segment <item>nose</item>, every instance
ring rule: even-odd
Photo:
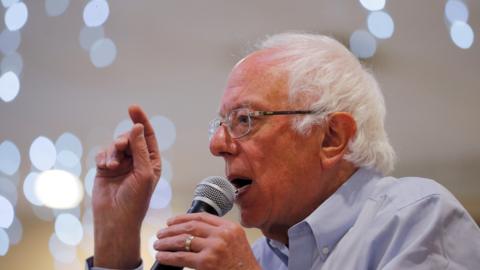
[[[210,152],[215,156],[219,156],[224,157],[236,154],[237,150],[237,146],[235,141],[230,135],[225,125],[220,125],[210,139],[210,146],[209,144]]]

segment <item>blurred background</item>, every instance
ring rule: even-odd
[[[376,75],[385,95],[387,107],[387,130],[399,157],[394,176],[421,176],[435,179],[453,192],[475,219],[479,221],[480,129],[480,88],[480,46],[475,34],[480,30],[480,2],[473,0],[386,0],[234,1],[206,0],[197,1],[95,0],[1,0],[0,50],[1,54],[0,101],[0,269],[82,269],[85,258],[93,253],[91,193],[95,173],[94,158],[96,152],[130,127],[127,111],[129,104],[139,103],[149,114],[157,132],[163,158],[164,169],[144,224],[142,236],[142,255],[148,269],[151,264],[153,236],[165,223],[166,218],[187,210],[196,183],[209,175],[223,175],[223,161],[210,155],[208,148],[207,122],[215,116],[229,71],[256,43],[271,34],[289,31],[320,33],[335,37],[353,51]],[[261,235],[255,230],[247,230],[252,242]],[[237,211],[233,210],[227,217],[236,221]]]

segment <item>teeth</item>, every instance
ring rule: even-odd
[[[236,194],[235,192],[236,196],[237,196],[243,192],[245,190],[249,188],[249,185],[245,185],[241,187],[236,189]]]

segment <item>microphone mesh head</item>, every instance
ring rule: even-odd
[[[233,204],[235,197],[235,187],[226,179],[222,177],[218,176],[210,176],[205,179],[197,185],[194,194],[194,200],[199,200],[215,204],[211,205],[218,213],[220,217],[224,215],[233,208]]]

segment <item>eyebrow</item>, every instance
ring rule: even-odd
[[[227,110],[225,110],[227,113],[234,110],[244,108],[251,108],[251,102],[243,102],[235,106],[230,108]],[[217,115],[221,116],[221,109],[217,111]]]
[[[253,110],[258,110],[263,111],[268,110],[262,103],[261,101],[244,101],[246,102],[241,102],[241,103],[226,110],[228,112],[238,109],[245,108]],[[217,112],[217,115],[221,116],[221,113],[219,109]]]

